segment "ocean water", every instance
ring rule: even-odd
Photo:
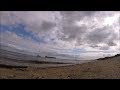
[[[7,50],[3,49],[0,49],[0,64],[3,64],[17,66],[24,66],[39,67],[51,67],[64,66],[78,64],[89,62],[92,60],[76,60],[72,59],[74,60],[70,59],[64,59],[56,58],[52,58],[38,57],[33,55],[21,53],[22,52],[12,51]],[[36,63],[31,63],[28,61],[43,61],[48,62],[52,62],[54,63],[46,64],[48,63],[44,64]],[[61,63],[63,64],[55,64],[54,62]],[[27,60],[28,62],[26,62]]]

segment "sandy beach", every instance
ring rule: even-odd
[[[89,62],[81,64],[65,66],[54,67],[48,68],[35,68],[31,67],[23,68],[14,68],[16,67],[10,68],[4,67],[0,67],[0,78],[3,79],[120,79],[120,56],[116,56],[118,57],[114,57],[105,59],[101,60],[103,59],[92,61],[94,62]]]

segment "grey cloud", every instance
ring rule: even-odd
[[[89,18],[96,13],[94,12],[96,11],[61,11],[60,14],[61,12],[61,16],[63,16],[63,20],[62,21],[63,25],[69,25],[69,26],[73,24],[74,24],[75,21],[80,21],[84,19],[85,17],[89,17]]]
[[[55,23],[44,21],[43,21],[41,25],[41,30],[49,30],[53,28],[54,26],[55,28]]]
[[[75,25],[75,21],[78,20],[76,21],[81,20],[83,19],[81,18],[83,18],[87,15],[88,16],[92,14],[93,14],[93,12],[89,12],[88,10],[88,12],[80,11],[81,12],[77,11],[62,11],[60,12],[63,17],[62,26],[62,30],[60,31],[64,34],[61,38],[61,39],[66,41],[70,40],[68,41],[75,40],[79,40],[80,42],[81,38],[86,31],[87,29],[87,27],[83,25],[81,26],[79,26]]]
[[[85,43],[88,43],[90,47],[95,48],[102,50],[109,50],[111,46],[117,46],[117,43],[114,42],[118,39],[118,34],[114,32],[114,29],[110,27],[112,26],[105,26],[102,28],[97,28],[90,33],[89,32],[87,36],[86,34],[86,39],[84,40],[88,41]],[[100,46],[97,44],[105,44],[105,46]]]
[[[64,34],[65,35],[61,38],[64,40],[75,40],[79,38],[79,40],[86,31],[86,27],[82,26],[84,27],[70,26],[72,25],[68,26],[63,26],[63,31],[62,31]]]
[[[110,46],[116,46],[118,44],[114,43],[114,41],[109,40],[109,42],[107,44]]]
[[[97,44],[104,42],[110,35],[110,33],[108,29],[110,29],[108,27],[105,27],[101,28],[97,28],[93,31],[89,33],[86,39],[88,42],[88,43]]]
[[[98,48],[99,46],[95,44],[91,44],[93,45],[88,45],[93,48]]]
[[[63,37],[62,35],[61,39],[67,41],[75,40],[77,41],[76,45],[81,45],[87,43],[85,44],[89,44],[89,46],[93,45],[91,46],[98,48],[100,46],[93,46],[94,45],[101,44],[99,43],[104,43],[108,45],[109,46],[116,46],[116,43],[113,41],[116,40],[118,38],[116,34],[115,34],[113,30],[115,29],[111,28],[111,26],[104,26],[100,27],[96,26],[97,25],[92,26],[94,30],[90,32],[88,32],[90,28],[88,28],[88,26],[81,25],[83,26],[81,27],[74,26],[74,21],[82,21],[84,17],[87,17],[89,22],[89,18],[93,18],[96,17],[96,18],[100,25],[101,24],[103,23],[100,21],[99,20],[98,16],[101,16],[101,20],[105,20],[104,19],[104,18],[114,14],[113,12],[105,12],[89,11],[79,11],[81,12],[77,11],[63,11],[61,12],[60,12],[63,17],[63,23],[62,25],[63,29],[62,27],[63,31],[62,29]],[[106,49],[106,50],[110,48],[106,47],[101,47],[101,49]],[[94,16],[95,15],[97,16]],[[87,20],[86,21],[87,23]]]
[[[108,46],[103,46],[98,49],[102,50],[109,50],[110,47]]]
[[[91,16],[95,14],[97,12],[95,11],[61,11],[61,14],[67,18],[75,17],[73,18],[76,19],[81,19],[82,17]]]
[[[114,41],[119,39],[119,35],[116,33],[112,32],[112,33],[110,36],[109,34],[109,38],[106,43],[108,46],[116,46],[117,45]]]
[[[91,16],[95,14],[97,12],[98,14],[98,11],[85,11],[84,10],[83,15],[87,16]]]
[[[28,11],[4,11],[0,13],[1,15],[1,23],[4,24],[10,25],[13,24],[23,23],[25,24],[27,29],[25,29],[34,33],[39,33],[43,29],[47,31],[48,30],[55,26],[54,22],[55,23],[56,23],[55,16],[57,14],[53,14],[57,12],[43,11],[38,12]]]
[[[101,46],[96,44],[92,45],[94,44],[88,46],[90,46],[90,47],[100,50],[109,50],[110,48],[110,46],[109,45],[105,45]]]
[[[24,51],[24,49],[28,51],[37,52],[41,51],[41,52],[45,51],[43,52],[54,52],[55,51],[56,53],[56,50],[52,50],[50,46],[52,45],[48,44],[50,45],[42,44],[40,44],[36,42],[35,42],[30,38],[26,37],[26,38],[21,37],[12,32],[7,32],[9,31],[5,32],[1,32],[3,33],[0,35],[0,40],[1,40],[0,44],[11,45],[13,45],[23,49]]]
[[[120,24],[120,15],[119,13],[118,23]]]

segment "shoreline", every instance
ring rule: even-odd
[[[0,78],[3,79],[120,79],[120,57],[116,57],[112,58],[104,60],[98,60],[91,62],[90,62],[79,64],[67,66],[54,67],[38,68],[33,67],[21,68],[1,68],[0,66]]]
[[[88,62],[73,64],[69,65],[71,64],[52,64],[48,63],[36,64],[37,63],[33,64],[29,65],[30,64],[25,64],[22,62],[19,64],[18,65],[15,61],[7,62],[10,60],[0,59],[0,79],[120,79],[120,56],[113,56],[115,57],[104,58],[96,60],[95,60]],[[9,65],[10,63],[11,65],[11,66]],[[48,65],[48,67],[45,66]],[[19,66],[14,66],[17,65]],[[29,66],[26,66],[27,65]],[[40,67],[37,67],[38,66]]]

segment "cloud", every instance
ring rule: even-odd
[[[108,47],[112,46],[116,46],[118,42],[115,43],[115,42],[119,37],[119,31],[118,33],[119,29],[119,25],[118,20],[119,20],[120,12],[93,12],[95,13],[91,12],[76,12],[72,11],[74,12],[64,12],[62,13],[65,19],[65,21],[63,23],[63,34],[64,32],[62,39],[68,41],[66,40],[70,40],[70,43],[72,40],[76,40],[77,42],[76,46],[83,45],[87,44],[88,46],[95,45],[100,48],[97,49],[102,49],[107,50],[111,49]],[[100,45],[97,45],[102,43],[109,45],[107,46],[98,46]],[[74,24],[75,21],[77,26],[75,26],[75,22]],[[118,28],[116,28],[117,26]]]
[[[95,44],[104,43],[104,42],[111,34],[110,30],[109,32],[109,27],[105,27],[101,28],[97,28],[88,34],[86,41],[87,39],[89,43]]]
[[[52,25],[54,24],[51,24],[56,22],[56,18],[55,18],[57,14],[53,14],[57,12],[43,11],[39,11],[41,12],[35,11],[37,12],[31,11],[18,11],[20,12],[12,11],[2,11],[1,14],[2,14],[1,17],[2,18],[1,23],[4,24],[12,24],[25,23],[23,24],[27,25],[29,31],[32,31],[33,33],[37,33],[42,30],[44,29],[44,25],[47,24],[47,28],[48,27]]]
[[[2,25],[7,26],[9,26],[10,30],[5,30],[9,28],[4,28],[4,30],[1,30],[6,32],[1,32],[1,36],[0,37],[1,41],[7,44],[15,45],[20,47],[24,47],[25,49],[38,52],[39,50],[44,51],[51,52],[64,53],[75,54],[75,52],[72,52],[74,48],[77,48],[81,50],[83,48],[86,52],[93,51],[110,51],[114,51],[118,52],[120,43],[119,44],[120,38],[120,25],[119,27],[120,21],[120,12],[118,11],[18,11],[2,11],[0,12],[1,18],[1,27]],[[21,25],[21,23],[24,27],[24,29],[15,29],[15,26]],[[6,37],[9,36],[9,38]]]
[[[56,25],[54,23],[50,22],[43,21],[41,26],[41,30],[48,30],[54,27]]]

